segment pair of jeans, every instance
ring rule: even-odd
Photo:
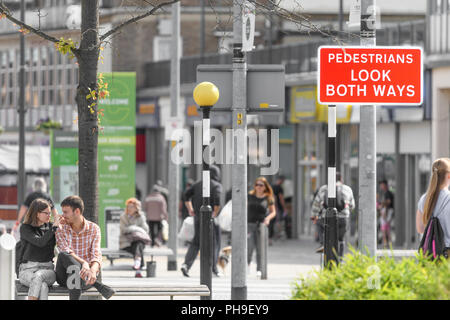
[[[61,252],[58,256],[56,267],[56,280],[59,285],[63,287],[67,287],[69,291],[69,296],[70,300],[79,300],[82,291],[87,290],[93,286],[98,290],[104,285],[100,282],[102,277],[99,274],[96,282],[92,285],[86,285],[84,279],[81,279],[79,275],[82,265],[71,255],[65,252]]]
[[[219,225],[216,225],[213,221],[213,258],[212,269],[213,273],[217,274],[218,272],[217,265],[221,247],[221,229]]]
[[[148,220],[149,229],[150,233],[149,232],[152,241],[151,245],[153,248],[162,230],[162,225],[161,221],[152,221]],[[156,228],[156,233],[155,231]]]
[[[56,274],[54,270],[54,266],[52,261],[46,262],[38,262],[28,261],[30,262],[22,263],[19,267],[19,279],[20,283],[24,285],[29,287],[28,296],[37,298],[40,300],[48,300],[48,295],[49,287],[55,282],[56,278]]]
[[[141,241],[133,241],[130,246],[123,249],[124,250],[133,254],[133,258],[135,259],[138,257],[142,258],[141,259],[141,269],[144,265],[144,253],[145,243]]]
[[[195,229],[194,237],[190,243],[189,247],[186,254],[184,263],[189,271],[192,266],[197,256],[200,249],[200,219],[196,214],[194,217],[194,231]],[[213,244],[212,265],[212,272],[218,273],[217,264],[220,251],[221,241],[221,237],[220,232],[221,234],[220,226],[215,225],[215,224],[211,218],[211,224],[213,225],[212,230]]]
[[[259,223],[248,223],[247,244],[247,259],[248,265],[250,265],[252,258],[254,249],[256,251],[257,270],[260,270],[261,259],[259,243],[260,242],[260,238]]]
[[[200,220],[199,218],[196,214],[194,217],[194,230],[195,230],[193,239],[192,240],[189,245],[189,247],[186,253],[184,263],[189,271],[190,267],[191,268],[197,256],[200,249]]]

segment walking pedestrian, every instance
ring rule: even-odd
[[[167,221],[168,217],[167,208],[167,203],[165,198],[161,192],[158,186],[154,186],[150,194],[145,198],[144,205],[144,210],[146,214],[147,220],[148,225],[149,225],[151,241],[151,246],[154,247],[155,245],[159,247],[161,244],[162,239],[161,235],[162,227],[162,219]]]
[[[37,177],[33,182],[32,189],[34,190],[29,194],[28,194],[24,202],[20,207],[17,219],[12,229],[12,233],[16,232],[23,218],[31,204],[34,200],[39,198],[44,199],[50,204],[51,211],[54,217],[56,217],[58,213],[50,196],[47,192],[47,185],[45,181],[42,177]]]
[[[198,254],[200,247],[200,210],[203,200],[202,181],[198,181],[185,191],[185,197],[187,200],[185,203],[190,215],[194,217],[194,224],[195,232],[194,237],[188,248],[181,270],[184,276],[189,277],[189,271],[193,264]],[[210,204],[213,210],[212,217],[213,219],[219,214],[220,204],[220,199],[222,191],[220,169],[214,165],[210,165],[210,175],[211,179],[210,184]],[[221,276],[218,270],[217,265],[220,249],[220,228],[213,223],[213,258],[212,271],[215,276]]]
[[[444,256],[448,258],[450,254],[450,192],[448,189],[450,185],[450,158],[440,158],[433,162],[430,182],[426,193],[422,195],[418,203],[418,209],[416,213],[416,228],[418,233],[423,234],[426,226],[431,217],[436,217],[441,225],[444,235],[445,248],[444,251]]]
[[[134,262],[133,269],[136,270],[135,277],[142,278],[141,270],[145,264],[144,261],[144,253],[145,245],[151,243],[150,237],[148,236],[149,228],[146,222],[146,218],[145,213],[141,211],[141,202],[135,198],[131,198],[125,201],[126,207],[125,211],[120,218],[120,228],[119,245],[120,249],[130,252],[134,258]]]
[[[157,180],[155,185],[154,188],[158,190],[164,197],[166,201],[166,203],[168,203],[169,191],[163,184],[162,180]]]
[[[102,260],[102,256],[100,246],[101,236],[100,227],[96,224],[88,220],[83,216],[84,208],[84,202],[79,196],[69,196],[61,202],[63,216],[60,220],[60,226],[56,232],[56,242],[59,252],[56,267],[56,280],[59,285],[69,289],[69,300],[80,300],[82,290],[86,290],[93,285],[104,298],[109,299],[115,292],[112,288],[101,283],[100,274]],[[73,272],[79,271],[80,281],[73,281]]]
[[[247,217],[248,226],[247,243],[248,241],[247,254],[248,270],[250,270],[250,266],[254,249],[256,250],[257,274],[261,273],[260,247],[258,244],[260,241],[259,223],[263,223],[267,226],[269,226],[271,221],[276,217],[276,212],[274,194],[270,185],[264,177],[258,177],[255,182],[254,187],[248,194],[248,208]]]
[[[337,171],[336,176],[336,206],[337,212],[338,242],[338,253],[339,257],[342,257],[345,247],[345,236],[349,223],[350,212],[355,208],[355,202],[352,190],[349,186],[343,183],[341,174]],[[314,198],[311,213],[311,221],[319,226],[319,241],[321,245],[316,251],[318,253],[324,252],[324,236],[325,226],[324,221],[326,212],[328,208],[328,185],[322,185],[319,189],[315,197]]]
[[[380,183],[380,187],[381,193],[379,199],[380,226],[380,230],[382,234],[383,247],[387,247],[391,242],[391,234],[392,224],[394,216],[394,195],[389,189],[387,180],[382,180]]]
[[[19,259],[19,280],[21,284],[29,287],[28,294],[28,300],[48,300],[48,292],[49,288],[56,280],[56,275],[53,262],[54,256],[54,250],[56,242],[55,237],[55,232],[59,224],[59,218],[57,215],[55,224],[50,223],[50,204],[44,199],[38,198],[33,201],[27,211],[23,224],[20,229],[21,242],[22,248],[21,252],[22,256]]]

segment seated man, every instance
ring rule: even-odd
[[[84,204],[81,198],[77,196],[69,196],[62,201],[61,206],[63,215],[56,218],[60,220],[60,226],[56,232],[56,243],[60,252],[58,256],[56,267],[56,279],[59,285],[69,288],[69,296],[70,300],[79,300],[82,291],[94,286],[102,296],[108,299],[115,293],[113,289],[103,284],[97,279],[100,270],[102,258],[100,247],[100,242],[101,238],[100,229],[98,225],[84,218],[83,214],[84,208]]]

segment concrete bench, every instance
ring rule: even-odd
[[[381,258],[385,257],[394,258],[395,260],[399,260],[404,258],[408,258],[415,257],[418,252],[418,250],[403,250],[399,249],[395,250],[385,249],[381,249],[383,250],[378,250],[376,251],[377,255],[377,258]]]
[[[101,251],[103,256],[105,256],[110,262],[111,266],[113,266],[114,259],[125,258],[134,258],[132,254],[124,250],[122,250],[102,248]],[[146,248],[144,251],[144,256],[151,256],[151,261],[153,261],[153,257],[156,256],[168,256],[173,255],[173,250],[169,248]]]
[[[113,297],[118,296],[169,296],[172,301],[174,296],[210,296],[210,291],[206,285],[160,285],[138,284],[134,284],[133,286],[127,285],[115,285],[111,286],[116,292]],[[49,296],[68,296],[68,289],[55,284],[49,288]],[[17,279],[15,282],[15,299],[17,300],[21,297],[27,296],[28,292],[28,287],[23,285]],[[95,297],[102,299],[101,297],[95,288],[90,288],[82,293],[82,296]]]

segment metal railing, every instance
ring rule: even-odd
[[[292,74],[317,71],[317,50],[320,45],[336,45],[332,38],[325,38],[318,40],[312,40],[307,42],[272,46],[272,49],[268,48],[258,49],[248,53],[247,60],[248,64],[280,64],[284,65],[286,74]],[[377,30],[377,45],[389,46],[415,45],[424,47],[426,24],[424,20],[396,24],[398,25]],[[194,56],[182,57],[180,63],[180,75],[182,84],[191,83],[195,83],[196,79],[196,69],[198,64],[231,64],[232,53],[218,54],[215,53],[202,56]],[[144,87],[148,88],[157,87],[165,87],[170,85],[170,60],[165,61],[151,62],[146,64],[144,68],[145,76]],[[359,44],[359,38],[355,35],[352,42],[356,45]],[[349,44],[348,39],[345,43]]]

